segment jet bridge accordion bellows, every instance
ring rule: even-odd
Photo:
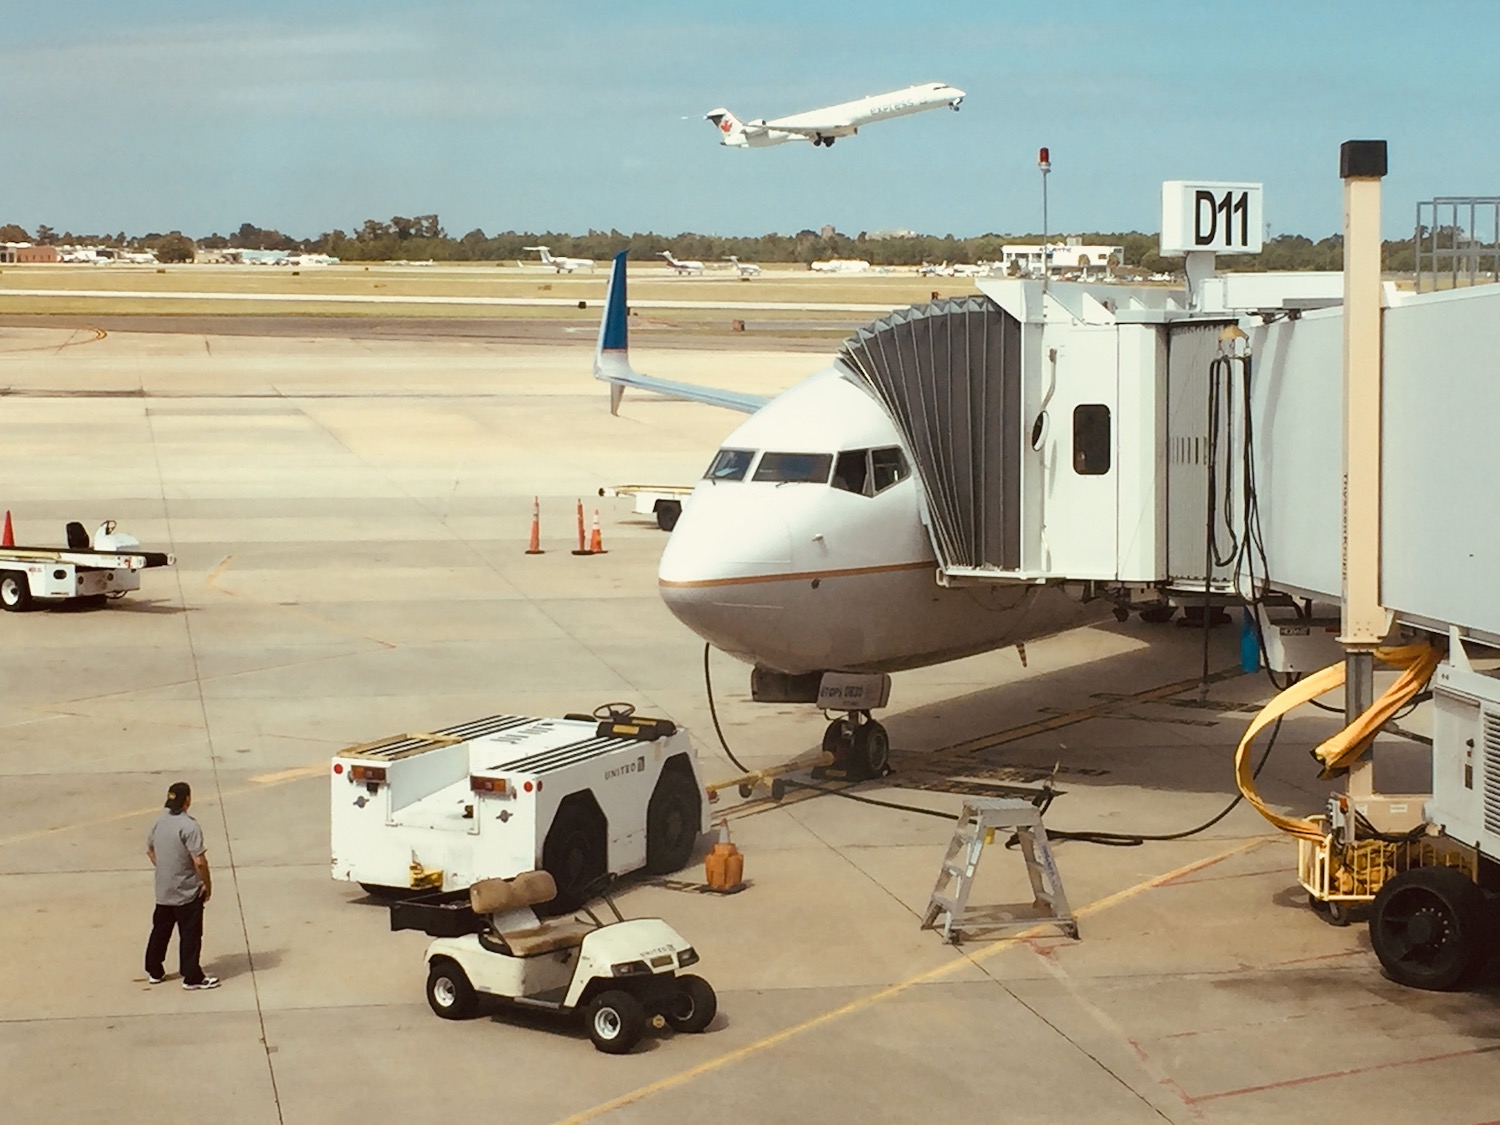
[[[847,338],[839,356],[844,365],[866,383],[891,416],[911,451],[924,496],[935,550],[941,567],[1019,569],[1021,546],[1021,327],[1019,321],[982,296],[944,299],[897,311]]]

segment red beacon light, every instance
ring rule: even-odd
[[[1051,171],[1050,156],[1050,151],[1048,147],[1042,147],[1039,149],[1038,166],[1043,173]]]

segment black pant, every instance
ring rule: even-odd
[[[165,975],[165,958],[174,927],[179,930],[179,966],[184,984],[201,984],[205,975],[199,963],[202,944],[204,901],[201,895],[188,904],[178,905],[156,904],[151,932],[145,956],[145,969],[150,976],[160,978]]]

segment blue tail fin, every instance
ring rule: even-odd
[[[623,395],[624,383],[613,379],[611,375],[634,375],[629,366],[628,349],[628,313],[626,279],[627,251],[621,251],[614,258],[606,294],[604,315],[601,322],[594,367],[595,377],[611,381],[611,413],[616,415]]]

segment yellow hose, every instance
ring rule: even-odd
[[[1402,670],[1402,674],[1370,707],[1345,728],[1319,745],[1313,752],[1323,766],[1321,776],[1326,779],[1347,770],[1367,748],[1383,725],[1423,687],[1442,658],[1441,650],[1425,642],[1409,645],[1378,649],[1374,655],[1383,663]],[[1249,750],[1258,733],[1295,708],[1345,684],[1345,664],[1341,662],[1325,668],[1290,686],[1271,700],[1252,721],[1238,745],[1235,758],[1236,779],[1239,790],[1264,818],[1285,833],[1314,842],[1321,842],[1327,832],[1321,824],[1305,818],[1288,816],[1269,809],[1256,790]]]

